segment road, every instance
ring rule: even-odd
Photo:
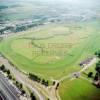
[[[1,61],[3,65],[4,64],[7,69],[9,69],[16,79],[17,80],[30,89],[38,96],[39,100],[46,100],[43,98],[45,98],[37,89],[37,88],[33,86],[35,85],[33,81],[28,78],[28,76],[21,72],[13,66],[10,64],[8,60],[1,56],[0,57],[0,63]],[[15,100],[16,100],[16,99],[15,98]]]
[[[68,79],[72,79],[72,80],[77,78],[78,77],[82,77],[80,78],[84,79],[90,82],[91,82],[93,81],[89,80],[86,78],[82,76],[81,75],[81,73],[88,69],[90,67],[97,62],[97,58],[95,57],[94,56],[93,60],[92,60],[87,64],[79,71],[78,72],[70,73],[70,74],[65,76],[58,80],[51,79],[54,81],[55,81],[55,85],[53,86],[52,87],[52,91],[51,91],[54,95],[54,93],[57,94],[58,100],[62,100],[61,99],[57,90],[56,92],[55,89],[58,83],[60,83],[65,80]]]
[[[6,98],[0,89],[0,100],[6,100]]]
[[[0,92],[1,90],[4,95],[5,95],[6,99],[7,100],[20,100],[18,96],[18,91],[10,84],[5,76],[0,72]]]
[[[17,69],[12,65],[10,64],[8,60],[4,57],[3,58],[0,54],[0,61],[5,65],[7,69],[9,69],[16,79],[20,82],[25,86],[29,88],[30,90],[31,88],[31,92],[32,91],[38,96],[39,100],[47,100],[45,99],[50,98],[51,100],[55,100],[53,99],[52,99],[50,94],[48,90],[44,87],[42,85],[38,84],[39,86],[39,88],[35,82],[28,78],[29,77]],[[0,36],[3,37],[4,40],[6,40],[6,39],[18,36],[23,35],[28,33],[23,33],[25,32],[21,33],[20,32],[16,34],[11,33],[11,34],[4,35]]]
[[[0,56],[0,60],[10,71],[11,69],[12,74],[14,75],[17,80],[29,88],[38,96],[39,100],[45,100],[45,97],[47,97],[51,99],[52,100],[57,100],[57,94],[55,89],[56,85],[55,83],[55,86],[51,86],[50,89],[47,90],[48,89],[43,88],[42,92],[41,90],[41,88],[40,88],[37,86],[36,86],[35,82],[34,82],[28,78],[28,76],[21,72],[12,65],[10,64],[8,60],[4,57]],[[70,75],[65,76],[60,79],[56,81],[55,79],[56,84],[57,83],[61,82],[69,78],[72,78],[78,75],[80,76],[80,72],[81,73],[84,71],[96,62],[96,58],[95,58],[87,65],[83,67],[85,68],[83,68],[79,71],[74,73],[68,74]],[[8,36],[4,37],[4,39],[9,38],[16,36],[16,35],[10,35],[12,36]],[[45,89],[47,93],[46,94],[44,93],[43,92]],[[16,34],[19,35],[23,35],[19,33],[20,34]]]
[[[35,85],[33,81],[29,79],[27,75],[24,74],[18,70],[12,65],[11,65],[7,59],[1,56],[0,55],[0,60],[10,71],[11,69],[12,74],[14,74],[15,78],[23,84],[32,90],[39,98],[39,100],[45,100],[45,97],[44,96],[48,97],[45,95],[46,94],[41,94],[39,90],[41,89],[36,89],[39,87],[34,87]],[[50,87],[52,88],[50,93],[50,90],[49,92],[49,96],[47,96],[52,100],[54,100],[54,96],[55,98],[55,100],[56,100],[57,99],[55,95],[56,95],[55,92],[56,94],[55,89],[55,87]],[[94,58],[91,62],[79,71],[78,73],[80,73],[87,69],[89,67],[96,62],[96,58]],[[63,77],[59,80],[58,81],[57,83],[62,81],[68,78],[73,77],[73,74],[75,73],[72,73],[68,75]]]

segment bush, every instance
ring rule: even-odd
[[[36,98],[33,93],[30,94],[31,100],[36,100]]]
[[[96,81],[98,81],[98,73],[96,73],[94,79]]]
[[[88,77],[93,77],[93,72],[89,72],[88,75]]]
[[[5,69],[5,65],[1,65],[0,70],[4,71]]]
[[[8,70],[6,71],[8,75],[10,74],[10,70]]]
[[[12,77],[11,74],[10,76],[9,74],[8,77],[11,81]]]
[[[95,51],[95,55],[97,55],[100,59],[100,50],[96,52]]]
[[[20,91],[22,92],[22,96],[23,95],[26,93],[25,90]]]

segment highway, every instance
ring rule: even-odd
[[[18,91],[12,86],[4,75],[0,72],[0,92],[1,90],[4,96],[5,96],[6,100],[20,100],[18,96]],[[5,100],[5,99],[4,98],[4,100]]]
[[[0,91],[0,100],[7,100],[6,96],[3,94],[1,90]]]
[[[21,72],[13,66],[11,65],[7,59],[2,56],[0,56],[0,60],[6,67],[8,69],[11,71],[15,78],[25,86],[26,86],[30,89],[38,96],[39,100],[45,100],[45,96],[39,92],[40,91],[36,89],[38,88],[32,85],[35,85],[34,82],[34,81],[31,80],[27,77],[29,76],[27,76]],[[15,98],[15,100],[16,100],[16,99]]]

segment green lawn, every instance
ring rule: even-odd
[[[62,100],[100,100],[100,95],[99,97],[100,93],[100,90],[98,89],[90,83],[88,81],[80,79],[74,79],[76,80],[68,81],[64,81],[64,82],[60,84],[59,91],[60,95]]]
[[[99,21],[94,21],[96,22],[79,23],[71,26],[72,25],[63,24],[59,25],[55,24],[45,26],[37,28],[38,29],[31,29],[27,31],[23,32],[26,34],[22,35],[13,37],[6,40],[3,40],[0,45],[0,52],[4,55],[20,70],[24,72],[29,73],[29,72],[37,74],[44,78],[48,79],[48,81],[52,77],[56,79],[58,79],[67,74],[77,71],[81,69],[79,65],[80,62],[85,59],[91,56],[93,56],[94,52],[98,50],[100,47],[100,34]],[[100,92],[100,91],[93,86],[87,81],[79,79],[71,81],[69,81],[65,80],[64,82],[60,84],[59,91],[62,100],[89,100],[100,100],[99,96]],[[88,72],[94,69],[92,67],[91,69],[86,72]],[[64,54],[60,54],[63,53],[64,51]],[[43,54],[46,53],[46,55]]]
[[[59,78],[72,72],[76,71],[80,69],[79,65],[78,65],[81,60],[85,59],[90,56],[93,55],[96,50],[100,47],[99,43],[100,39],[99,27],[98,26],[99,22],[95,21],[97,22],[85,23],[80,23],[70,26],[72,25],[63,24],[59,25],[55,24],[45,26],[35,29],[33,29],[26,31],[24,35],[14,37],[7,40],[2,41],[0,48],[1,53],[5,55],[10,61],[16,65],[16,67],[17,67],[24,72],[28,72],[35,73],[43,77],[48,78],[52,77],[57,78]],[[44,51],[41,53],[42,49]],[[46,54],[43,53],[45,52]]]

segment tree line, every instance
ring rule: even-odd
[[[8,79],[12,80],[13,82],[16,86],[21,92],[21,95],[26,95],[26,91],[24,89],[23,84],[16,80],[12,74],[11,74],[10,70],[5,68],[5,65],[1,65],[0,68],[1,71],[7,74]],[[36,100],[36,98],[33,92],[31,90],[30,95],[31,100]]]
[[[95,55],[99,58],[99,60],[96,64],[95,66],[95,70],[96,72],[94,76],[93,77],[93,72],[89,72],[88,75],[88,77],[92,77],[94,81],[93,82],[94,85],[98,88],[100,88],[100,50],[96,52],[95,51]]]
[[[44,79],[42,79],[36,75],[31,73],[29,73],[29,78],[39,83],[40,83],[45,86],[49,86],[49,81]]]

